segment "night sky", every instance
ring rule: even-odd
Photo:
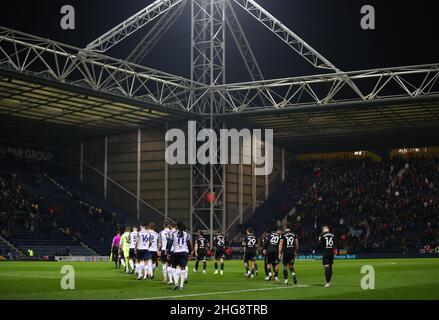
[[[404,1],[374,0],[258,0],[256,1],[289,27],[339,68],[346,71],[370,68],[439,62],[439,52],[436,48],[439,11],[435,10],[432,0]],[[4,0],[1,5],[0,18],[0,25],[76,46],[83,47],[98,36],[149,4],[153,0],[68,0],[10,1]],[[315,72],[309,64],[235,4],[235,10],[238,14],[266,78],[272,78],[310,74]],[[189,77],[190,49],[190,7],[189,2],[183,14],[151,53],[142,63],[147,66]],[[246,73],[230,34],[227,37],[227,82],[246,81],[250,80]],[[63,31],[58,24],[61,18],[60,9],[65,4],[73,5],[76,11],[76,30]],[[107,54],[120,58],[126,57],[148,28],[148,26],[110,51]],[[363,30],[360,26],[361,17],[360,8],[366,4],[374,6],[376,11],[376,30]]]

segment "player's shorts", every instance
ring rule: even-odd
[[[175,268],[178,266],[182,267],[180,268],[184,268],[187,266],[188,262],[188,257],[187,253],[174,253],[172,259],[172,267]]]
[[[278,252],[274,251],[268,251],[267,254],[267,258],[266,263],[269,264],[277,264],[279,263],[278,258]]]
[[[140,260],[148,260],[148,255],[149,251],[145,249],[141,250],[137,250],[137,259]]]
[[[221,248],[219,248],[215,250],[214,256],[215,260],[222,259],[220,258],[224,259],[225,257],[225,250]]]
[[[129,258],[132,259],[136,259],[136,255],[135,250],[134,248],[130,248],[129,251]]]
[[[122,256],[124,259],[128,259],[129,257],[129,253],[130,249],[129,248],[125,248],[127,249],[123,249],[122,252],[121,250]]]
[[[173,264],[173,259],[174,253],[172,252],[169,253],[171,254],[166,255],[168,265],[172,266]]]
[[[322,264],[323,266],[328,265],[333,265],[334,259],[334,255],[324,255],[322,258]]]
[[[119,257],[118,250],[120,249],[117,247],[113,247],[112,252],[112,259],[113,261],[117,261]]]
[[[285,265],[290,264],[294,264],[295,256],[293,253],[289,252],[284,252],[282,256],[282,263]]]
[[[167,263],[167,259],[166,250],[161,250],[161,252],[160,259],[162,264],[166,264]]]
[[[205,259],[207,257],[207,253],[206,249],[198,249],[197,252],[197,257],[195,257],[199,260]]]
[[[244,260],[245,262],[248,261],[254,261],[258,260],[255,258],[257,258],[257,254],[256,250],[246,250],[246,252],[244,256]]]
[[[157,251],[148,251],[147,258],[147,260],[157,261],[157,257],[158,257]]]

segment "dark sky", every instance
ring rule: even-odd
[[[439,53],[437,49],[438,17],[439,13],[433,5],[434,1],[428,0],[409,1],[371,0],[256,0],[260,4],[342,70],[354,70],[370,68],[439,62]],[[2,0],[0,15],[0,25],[81,47],[109,29],[152,2],[152,0],[62,0],[16,1]],[[316,73],[309,65],[289,48],[240,8],[235,6],[266,78],[273,78]],[[143,62],[144,65],[160,69],[180,75],[189,76],[190,45],[190,12],[188,4],[181,17],[157,46]],[[249,80],[229,33],[227,39],[227,62],[228,82],[243,81]],[[72,4],[76,10],[76,31],[64,31],[59,27],[61,5]],[[360,8],[365,4],[374,5],[376,12],[376,30],[363,31],[360,26],[361,15]],[[142,35],[141,31],[112,50],[107,54],[121,58],[126,57]]]

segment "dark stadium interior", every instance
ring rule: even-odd
[[[248,224],[241,226],[242,229],[252,225],[261,234],[283,224],[284,220],[289,221],[296,227],[304,246],[301,250],[311,253],[313,240],[319,232],[319,226],[327,224],[333,226],[340,248],[346,248],[350,253],[379,252],[391,252],[412,253],[417,252],[426,245],[436,246],[438,239],[438,221],[439,199],[436,187],[439,179],[437,158],[395,158],[378,162],[363,158],[364,159],[348,159],[292,162],[287,180],[271,199],[258,209]]]
[[[67,79],[56,79],[47,72],[10,69],[14,61],[0,60],[0,228],[0,252],[26,256],[31,247],[36,256],[81,256],[108,255],[113,234],[125,225],[132,226],[146,220],[161,224],[166,217],[175,220],[192,221],[189,166],[167,167],[164,158],[164,131],[168,128],[185,126],[188,120],[201,119],[200,114],[167,104],[153,103],[145,97],[118,91],[107,91]],[[426,246],[437,247],[439,239],[439,168],[437,147],[439,143],[439,96],[433,91],[414,97],[401,94],[392,99],[383,96],[373,101],[344,101],[327,105],[314,103],[222,113],[214,116],[214,121],[224,121],[229,128],[251,128],[274,129],[275,169],[266,182],[260,177],[253,177],[249,165],[238,178],[237,168],[227,170],[227,209],[228,235],[237,251],[245,227],[253,226],[258,235],[287,221],[292,221],[304,244],[302,253],[309,253],[321,224],[331,224],[342,249],[350,253],[418,253]],[[366,35],[358,26],[358,17],[351,18],[355,28],[347,32],[334,13],[345,14],[353,1],[343,1],[334,8],[326,1],[304,1],[302,9],[309,13],[318,4],[316,19],[332,27],[321,28],[311,19],[304,21],[296,10],[281,10],[272,0],[260,2],[279,16],[294,14],[290,19],[308,40],[345,70],[416,64],[437,63],[437,51],[431,49],[430,39],[435,36],[432,17],[424,19],[422,24],[406,26],[401,17],[410,13],[411,6],[399,6],[396,11],[373,0],[376,7],[392,13],[394,19],[381,25],[385,32]],[[0,12],[2,26],[26,32],[45,38],[28,38],[37,43],[47,38],[80,47],[130,14],[144,7],[144,3],[131,1],[121,10],[107,10],[101,23],[69,33],[51,29],[51,20],[20,11],[25,21],[21,23],[5,11]],[[173,28],[171,44],[161,44],[144,65],[188,77],[190,35],[181,36],[188,21],[182,19]],[[268,79],[308,74],[310,66],[301,67],[298,60],[287,60],[291,51],[272,52],[270,33],[261,37],[256,26],[249,36],[255,43]],[[14,155],[16,148],[24,150],[52,150],[57,159],[46,162]],[[228,82],[247,81],[242,63],[234,60],[227,66]],[[101,7],[96,1],[78,25],[85,25],[87,17],[99,14]],[[375,153],[380,160],[352,156],[358,151]],[[123,59],[128,52],[116,47],[109,56]],[[302,160],[298,158],[311,153],[321,153],[321,160]],[[345,156],[331,160],[322,160],[330,152],[345,152]],[[391,151],[408,149],[418,149],[391,158]],[[238,197],[245,207],[238,224]],[[342,42],[351,42],[351,50],[339,47]],[[407,46],[406,39],[417,36],[413,46]],[[285,152],[288,159],[281,168],[281,157]],[[127,41],[131,46],[139,39],[134,38]],[[120,7],[116,0],[108,5]],[[206,202],[201,209],[208,209],[210,204]],[[4,40],[0,45],[11,48]],[[32,26],[37,18],[39,27]],[[336,34],[329,42],[329,34]],[[281,171],[286,173],[281,182]],[[281,1],[288,7],[290,1]],[[35,69],[44,68],[40,63]],[[244,20],[246,27],[251,21]],[[168,75],[159,73],[167,80]],[[116,59],[109,62],[112,67]]]
[[[46,317],[55,316],[109,312],[109,317],[148,316],[176,319],[215,318],[276,319],[305,312],[306,316],[335,317],[394,314],[395,310],[437,310],[437,305],[409,305],[409,300],[439,300],[439,74],[438,9],[434,1],[333,0],[8,0],[0,2],[0,302],[8,300],[3,310]],[[358,305],[357,301],[407,300],[401,307],[386,301],[379,307]],[[61,304],[62,300],[97,301],[84,308]],[[315,308],[305,300],[332,300]],[[22,300],[37,300],[43,303],[28,305]],[[113,300],[107,307],[99,300]]]

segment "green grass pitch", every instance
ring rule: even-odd
[[[213,263],[209,260],[207,274],[193,272],[193,260],[189,265],[189,282],[182,291],[175,291],[162,283],[161,269],[157,272],[155,280],[138,281],[131,275],[127,275],[116,269],[111,262],[80,262],[74,263],[62,262],[0,262],[0,299],[174,299],[223,299],[227,300],[240,299],[265,300],[288,299],[439,299],[439,259],[402,259],[388,260],[381,259],[377,260],[353,260],[347,261],[335,260],[332,288],[323,288],[324,276],[320,261],[309,261],[301,260],[296,262],[296,270],[299,282],[297,287],[285,286],[282,282],[278,283],[264,281],[262,262],[259,261],[259,275],[253,279],[245,279],[242,261],[225,261],[225,275],[213,275]],[[74,266],[76,275],[75,290],[62,290],[60,284],[62,275],[59,270],[65,264]],[[360,281],[363,276],[360,272],[362,265],[372,265],[375,270],[375,290],[361,290]],[[283,280],[281,273],[279,278]]]

